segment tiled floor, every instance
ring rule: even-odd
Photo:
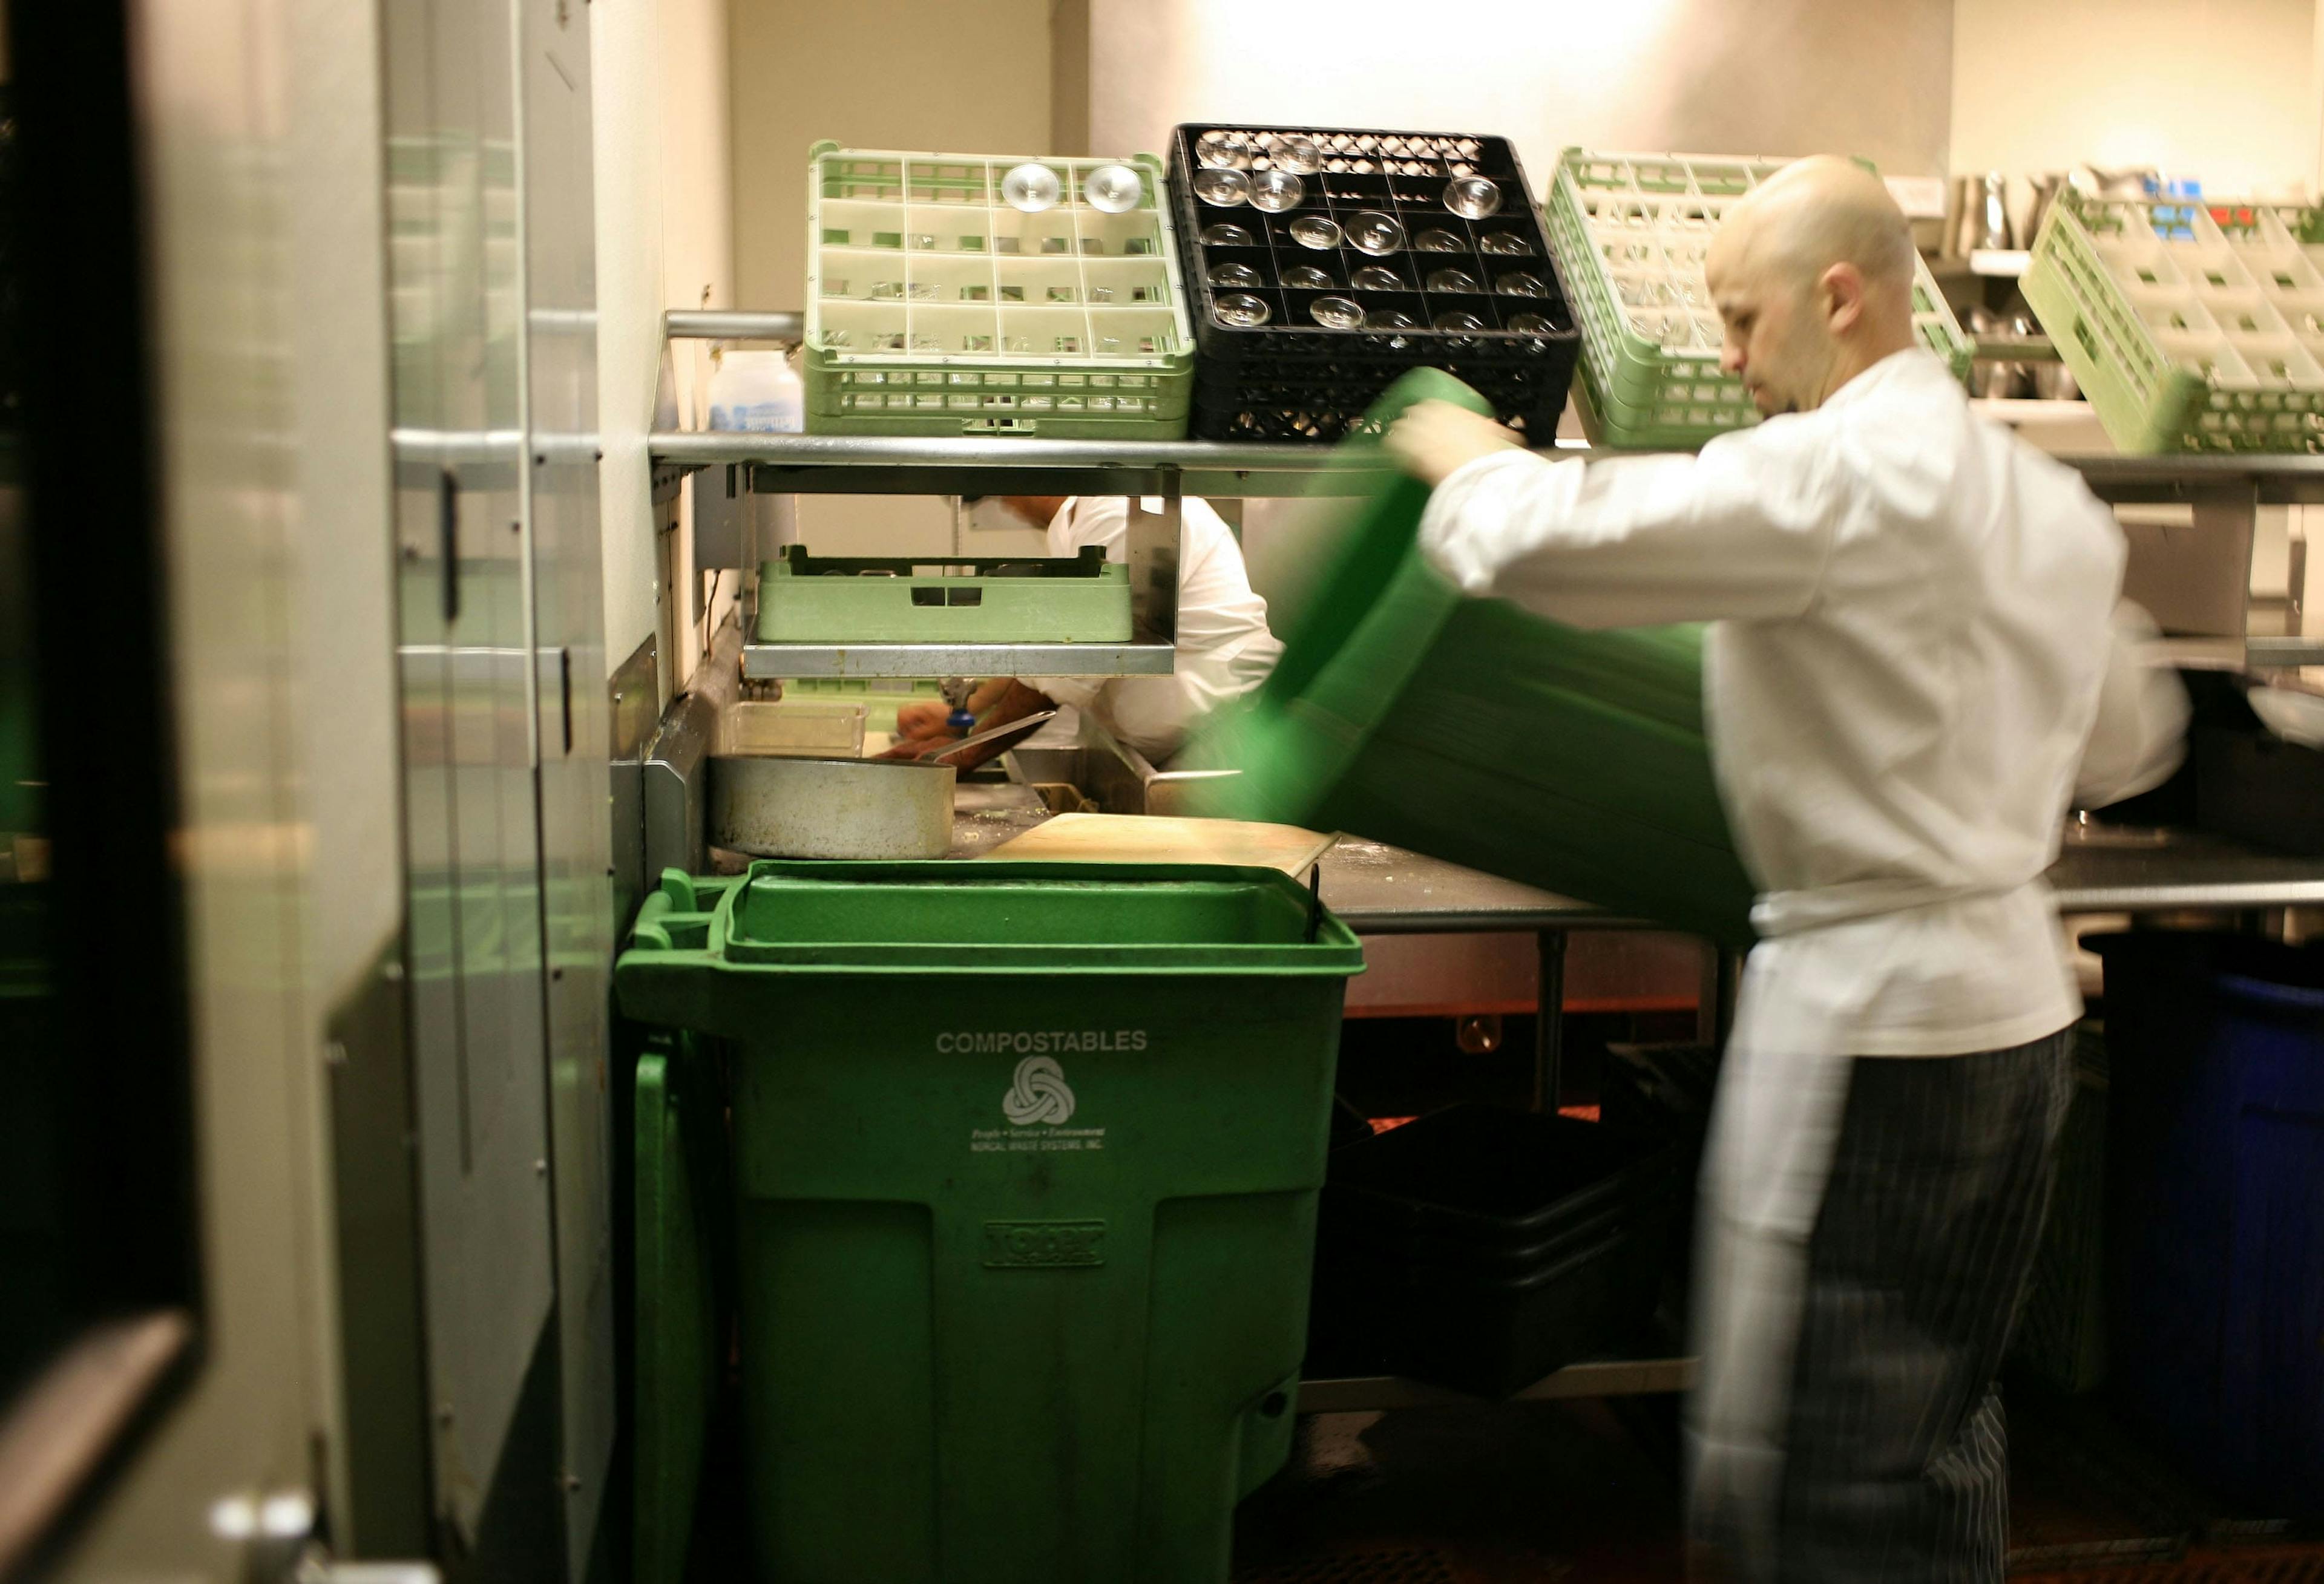
[[[1678,1533],[1673,1399],[1499,1404],[1315,1417],[1305,1422],[1294,1467],[1244,1506],[1238,1526],[1236,1584],[1587,1584],[1617,1580],[1676,1584],[1684,1575]],[[2094,1402],[2059,1400],[2030,1388],[2013,1394],[2013,1584],[2324,1584],[2324,1545],[2303,1544],[2290,1525],[2251,1523],[2223,1513],[2118,1432]]]

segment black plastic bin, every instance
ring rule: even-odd
[[[1462,1104],[1336,1152],[1322,1200],[1308,1365],[1311,1373],[1392,1373],[1488,1396],[1507,1396],[1566,1365],[1629,1341],[1651,1319],[1682,1193],[1682,1150],[1570,1119]]]
[[[1419,365],[1443,369],[1484,396],[1501,417],[1545,445],[1554,434],[1581,344],[1574,317],[1524,172],[1508,139],[1467,134],[1202,125],[1178,125],[1171,142],[1171,199],[1198,352],[1189,436],[1208,440],[1339,440],[1400,374]],[[1304,189],[1295,205],[1272,213],[1249,203],[1211,204],[1196,192],[1208,138],[1239,139],[1234,169],[1253,179],[1277,169],[1296,175]],[[1347,243],[1312,248],[1297,240],[1293,226],[1314,218],[1347,229],[1364,214],[1390,215],[1406,233],[1401,246],[1374,253]],[[1471,220],[1446,207],[1448,184],[1471,175],[1497,184],[1500,207]],[[1238,327],[1219,318],[1218,299],[1230,295],[1254,298],[1268,308],[1265,323]],[[1313,310],[1322,299],[1342,299],[1361,309],[1366,321],[1345,328],[1317,322]],[[1395,275],[1394,289],[1365,289],[1354,275],[1370,268]],[[1544,295],[1510,295],[1502,277],[1532,276]],[[1320,270],[1331,284],[1319,289],[1296,285],[1298,270]],[[1244,281],[1214,285],[1211,275],[1222,266],[1249,272]],[[1448,274],[1466,276],[1478,290],[1439,290]],[[1240,241],[1205,240],[1221,225],[1239,229]],[[1467,315],[1475,327],[1437,329],[1452,315]],[[1441,233],[1442,252],[1419,246],[1424,232]],[[1410,326],[1386,328],[1373,320],[1395,313]]]

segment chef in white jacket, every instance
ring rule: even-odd
[[[1910,230],[1879,181],[1843,161],[1794,164],[1731,210],[1709,258],[1709,283],[1726,327],[1723,366],[1739,376],[1767,420],[1684,456],[1548,462],[1487,420],[1442,402],[1415,408],[1387,440],[1402,465],[1435,487],[1420,531],[1425,555],[1460,586],[1582,628],[1706,621],[1705,699],[1718,781],[1740,854],[1761,891],[1707,1158],[1694,1326],[1705,1363],[1690,1413],[1690,1517],[1698,1559],[1731,1576],[1786,1580],[2000,1579],[2006,1537],[2003,1421],[1995,1383],[2045,1213],[2080,1000],[2043,872],[2057,854],[2061,814],[2152,787],[2178,763],[2186,705],[2173,674],[2142,663],[2135,612],[2117,604],[2126,548],[2113,518],[2071,472],[1972,415],[1959,382],[1914,338]]]
[[[1158,765],[1178,751],[1194,723],[1219,704],[1256,688],[1271,670],[1283,647],[1268,630],[1266,601],[1252,589],[1240,546],[1219,514],[1204,501],[1182,499],[1175,668],[1168,676],[1114,677],[1044,677],[990,680],[969,702],[981,727],[990,727],[1055,705],[1072,705],[1094,717],[1110,733]],[[1072,557],[1086,546],[1102,545],[1112,561],[1125,561],[1130,501],[1123,497],[1001,497],[1003,504],[1029,525],[1045,530],[1049,557]],[[940,746],[945,712],[934,705],[908,706],[899,714],[899,755]]]

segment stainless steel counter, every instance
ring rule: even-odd
[[[1326,904],[1359,934],[1652,927],[1649,921],[1621,917],[1580,901],[1368,840],[1342,835],[1323,860],[1323,893]],[[2069,847],[2049,874],[2061,912],[2081,914],[2203,910],[2241,912],[2324,905],[2324,860],[2273,854],[2208,835],[2187,835],[2160,848]]]

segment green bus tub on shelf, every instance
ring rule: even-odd
[[[813,556],[801,545],[762,565],[757,632],[760,642],[1127,642],[1131,635],[1131,602],[1127,566],[1109,560],[1103,546],[1090,546],[1070,557],[838,557]]]
[[[691,880],[672,872],[645,906],[615,978],[625,1015],[731,1041],[733,1194],[746,1480],[761,1576],[789,1581],[976,1584],[1032,1580],[1223,1584],[1233,1505],[1282,1465],[1290,1446],[1345,979],[1362,966],[1354,936],[1278,871],[1192,866],[761,862],[737,879]],[[687,1355],[655,1334],[662,1309],[640,1287],[640,1393],[700,1401],[689,1382],[645,1378]],[[678,1229],[655,1239],[662,1281],[700,1292],[668,1267],[701,1240]],[[641,1094],[641,1148],[687,1137],[684,1128],[649,1127]],[[706,1336],[690,1305],[669,1322]]]

